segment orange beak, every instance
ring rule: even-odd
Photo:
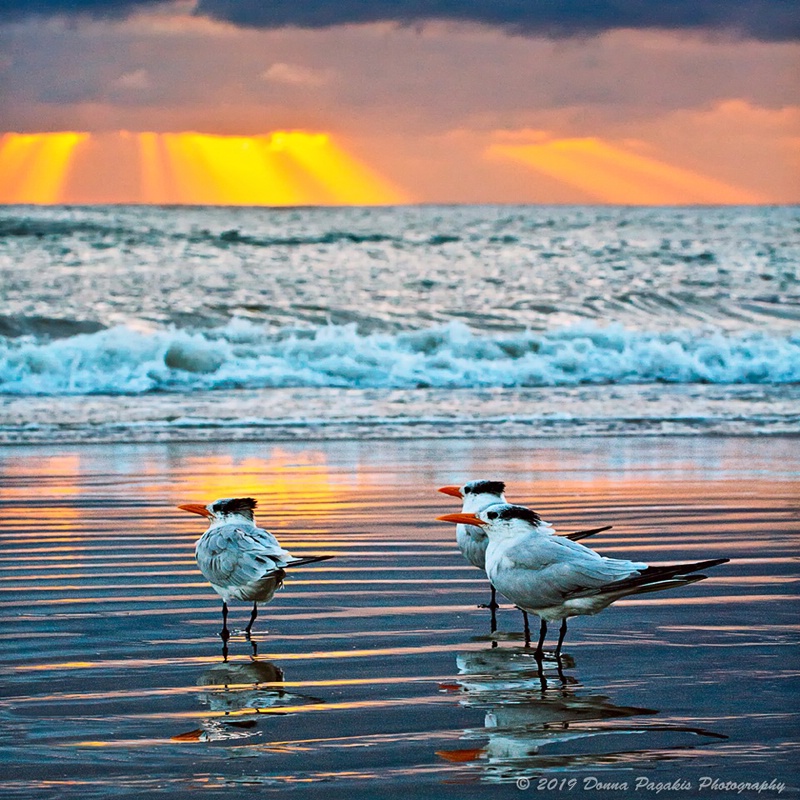
[[[197,729],[192,731],[171,737],[170,741],[201,741],[202,737],[205,732],[203,729]]]
[[[183,505],[179,505],[178,508],[185,511],[203,516],[209,518],[212,516],[206,507],[200,504],[185,504]]]
[[[437,489],[438,492],[462,499],[462,495],[459,487],[455,486],[445,486]]]
[[[473,514],[461,513],[457,513],[455,514],[449,514],[437,517],[437,521],[449,522],[483,527],[488,524]]]
[[[460,763],[472,761],[479,759],[485,752],[485,748],[479,748],[475,749],[465,749],[445,751],[435,751],[436,755],[448,761],[456,763]]]

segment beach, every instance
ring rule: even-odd
[[[408,438],[184,443],[9,445],[0,450],[0,500],[2,507],[3,696],[0,714],[4,798],[66,798],[230,796],[447,797],[592,796],[596,797],[661,796],[797,796],[797,507],[800,467],[796,438],[777,436],[614,436],[539,438]],[[510,499],[532,505],[561,531],[613,524],[589,543],[603,554],[660,563],[729,557],[702,582],[676,590],[624,599],[600,615],[572,621],[561,666],[548,655],[541,670],[522,640],[521,615],[504,601],[495,637],[489,637],[488,584],[456,550],[453,526],[434,521],[458,505],[435,488],[477,477],[505,478]],[[242,635],[250,607],[233,604],[228,659],[222,657],[220,602],[194,564],[193,546],[204,525],[177,504],[249,495],[259,500],[257,519],[296,555],[329,554],[335,559],[298,569],[259,615],[251,644]]]
[[[766,797],[797,795],[797,575],[800,403],[797,207],[449,206],[278,208],[115,206],[5,206],[0,217],[0,275],[6,299],[0,319],[0,600],[4,613],[0,738],[4,798],[278,795],[361,798],[628,797]],[[453,525],[434,520],[460,506],[436,489],[481,478],[505,480],[509,500],[529,505],[562,532],[613,525],[586,542],[602,554],[659,564],[730,558],[692,586],[624,598],[600,614],[571,621],[561,662],[525,647],[521,615],[505,599],[492,635],[487,578],[460,556]],[[196,567],[193,548],[204,522],[176,507],[228,497],[255,497],[258,522],[294,554],[335,557],[293,570],[271,603],[261,606],[251,642],[244,635],[250,604],[232,603],[227,651],[220,638],[221,601]]]
[[[662,2],[235,2],[231,0],[9,1],[0,10],[0,800],[461,800],[800,799],[800,157],[800,4],[781,0]]]

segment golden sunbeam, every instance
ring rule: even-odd
[[[636,154],[593,137],[556,140],[538,144],[520,145],[494,144],[487,149],[486,157],[508,159],[526,165],[544,174],[580,189],[601,202],[640,205],[711,203],[720,204],[746,204],[767,202],[756,194],[689,170],[673,166],[661,161]]]
[[[0,202],[16,202],[16,198],[20,195],[21,184],[36,157],[38,146],[41,142],[36,136],[8,133],[3,136],[0,146],[0,175],[2,179],[0,186]]]
[[[64,188],[77,146],[90,138],[86,133],[63,132],[63,133],[27,134],[8,133],[4,135],[0,151],[0,202],[9,203],[52,204],[64,202]]]
[[[165,162],[164,146],[160,136],[151,132],[138,133],[137,137],[139,152],[142,202],[148,204],[165,204],[170,202],[171,196],[167,182],[167,172]]]
[[[211,135],[194,132],[159,133],[153,132],[130,133],[122,131],[108,134],[66,133],[5,134],[0,141],[0,203],[76,204],[102,202],[145,204],[281,206],[293,205],[379,205],[411,202],[407,195],[343,149],[329,134],[294,131],[280,131],[258,136]]]
[[[331,193],[335,203],[347,205],[398,204],[411,202],[406,194],[340,148],[328,135],[297,132],[273,133],[271,147],[276,152],[284,151]]]
[[[224,204],[219,192],[217,182],[209,172],[191,134],[168,133],[161,136],[166,154],[168,181],[175,193],[170,202],[178,204],[194,204],[205,205]]]
[[[212,136],[195,134],[190,136],[192,144],[200,154],[209,173],[213,176],[223,203],[231,205],[295,205],[310,201],[286,174],[280,162],[270,150],[270,137]]]

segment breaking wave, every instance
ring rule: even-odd
[[[0,393],[18,395],[136,394],[159,391],[186,392],[198,389],[264,388],[268,387],[451,388],[566,386],[582,384],[710,383],[717,384],[775,384],[800,382],[800,333],[783,337],[761,333],[731,334],[685,330],[668,333],[635,332],[619,326],[580,325],[544,333],[478,334],[459,322],[410,332],[359,334],[355,325],[273,329],[236,319],[223,327],[199,332],[172,328],[141,333],[123,326],[51,340],[30,336],[0,339]]]

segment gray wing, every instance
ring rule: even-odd
[[[530,595],[534,607],[560,604],[565,598],[586,593],[590,594],[611,583],[637,575],[647,567],[646,563],[603,557],[592,550],[565,537],[540,537],[536,536],[511,547],[505,554],[506,563],[513,567],[509,572],[509,578],[515,585],[515,601],[519,602],[516,592]]]
[[[218,527],[208,531],[197,543],[196,548],[197,563],[204,576],[214,585],[221,586],[244,585],[260,579],[280,569],[293,559],[292,555],[280,546],[276,538],[270,532],[254,527],[232,524]]]

